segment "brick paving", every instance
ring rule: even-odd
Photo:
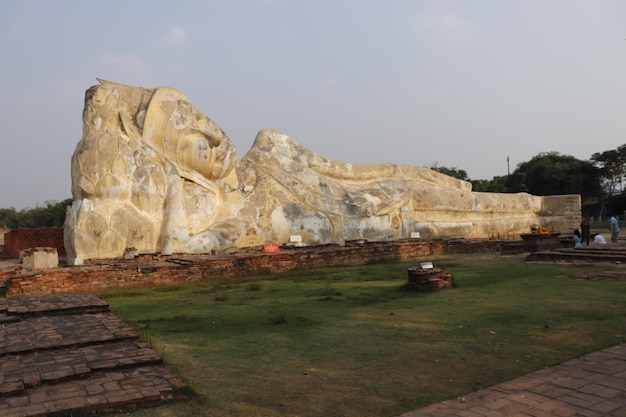
[[[105,413],[134,408],[140,404],[151,404],[174,398],[177,389],[183,387],[181,379],[165,366],[160,358],[147,343],[140,341],[137,332],[110,312],[107,303],[91,295],[77,294],[40,297],[0,299],[0,415],[4,417],[20,417],[43,416],[53,413]]]
[[[626,343],[591,353],[556,366],[540,370],[505,383],[454,399],[402,414],[400,417],[586,417],[626,417]]]

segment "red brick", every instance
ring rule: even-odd
[[[29,396],[30,402],[31,404],[38,403],[44,403],[49,400],[50,400],[50,396],[47,391],[43,389],[38,389],[40,390],[36,390],[29,392]]]
[[[37,403],[35,404],[31,404],[25,407],[24,408],[24,415],[26,415],[30,417],[43,417],[47,415],[48,413],[48,408],[46,404],[44,403]]]
[[[22,396],[18,396],[8,397],[6,401],[10,408],[22,407],[25,406],[29,404],[29,397],[26,395],[20,395]]]
[[[143,402],[144,398],[143,394],[137,390],[127,390],[118,394],[107,397],[111,407],[119,408],[120,407],[125,407]]]
[[[13,382],[8,382],[1,385],[0,386],[0,395],[13,395],[18,394],[24,391],[24,387],[21,381],[17,381]]]
[[[4,257],[7,259],[18,259],[21,250],[37,247],[51,247],[56,248],[59,256],[65,256],[65,249],[63,237],[63,228],[59,227],[54,227],[50,228],[22,229],[14,229],[4,235]]]
[[[8,282],[6,292],[7,297],[47,294],[53,292],[75,293],[90,292],[108,288],[123,288],[181,284],[207,280],[229,279],[254,272],[258,273],[271,272],[280,273],[302,266],[312,267],[360,265],[372,260],[394,259],[401,260],[413,259],[417,257],[445,253],[491,252],[500,249],[500,242],[471,241],[457,245],[449,245],[444,241],[401,241],[376,242],[360,247],[344,247],[332,245],[291,250],[285,250],[275,254],[265,254],[254,248],[243,249],[235,255],[226,255],[221,257],[213,255],[185,255],[177,256],[141,255],[137,260],[105,260],[105,263],[98,264],[99,260],[88,260],[86,265],[69,268],[56,268],[34,272],[24,271],[16,275]]]
[[[88,406],[87,398],[84,396],[77,396],[65,398],[52,400],[47,403],[49,412],[72,411],[77,411],[86,409]]]

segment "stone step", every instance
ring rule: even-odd
[[[183,383],[173,372],[163,365],[150,365],[141,367],[105,372],[97,372],[86,378],[62,381],[52,386],[41,385],[12,396],[0,396],[0,414],[4,417],[28,417],[41,416],[63,412],[63,415],[73,415],[73,413],[95,414],[119,412],[134,408],[140,404],[147,405],[170,399],[174,396],[175,389],[183,387]]]
[[[13,322],[20,321],[20,318],[18,317],[9,315],[4,312],[0,311],[0,324]]]
[[[97,372],[128,368],[162,363],[162,359],[150,348],[148,344],[140,341],[123,341],[118,343],[109,343],[73,348],[52,350],[43,352],[34,352],[28,355],[7,356],[0,359],[0,396],[8,396],[21,394],[25,389],[34,388],[41,385],[51,385],[70,379],[87,377]]]
[[[51,349],[55,349],[82,346],[98,343],[114,342],[127,339],[137,339],[139,335],[135,329],[129,326],[111,313],[98,313],[94,314],[60,315],[33,317],[28,320],[22,320],[15,322],[4,323],[0,337],[0,357],[8,355],[24,354]]]
[[[49,415],[86,415],[116,412],[169,399],[184,385],[180,379],[162,363],[161,359],[148,344],[139,340],[138,332],[110,312],[107,303],[92,295],[75,295],[0,299],[0,417],[41,417]]]
[[[619,263],[626,262],[626,249],[623,247],[606,247],[594,246],[586,247],[579,248],[564,248],[541,251],[533,252],[528,255],[526,260],[531,262],[536,261],[553,262],[557,261],[576,262],[600,262]]]
[[[106,302],[90,294],[73,294],[71,295],[55,295],[43,297],[23,297],[4,299],[0,299],[0,312],[4,311],[10,315],[15,315],[23,317],[30,316],[47,315],[45,316],[55,315],[85,313],[97,313],[110,311],[109,306]]]

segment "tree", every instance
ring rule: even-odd
[[[0,209],[0,227],[5,227],[9,228],[14,229],[19,227],[19,215],[14,208],[7,209]]]
[[[455,167],[450,168],[442,166],[441,167],[438,163],[434,163],[430,168],[430,169],[455,178],[466,181],[470,181],[468,175],[466,171]]]
[[[591,160],[600,170],[601,175],[603,179],[603,185],[607,193],[611,196],[623,192],[623,179],[626,172],[626,145],[622,145],[615,150],[609,150],[599,153],[594,153],[591,158]]]
[[[482,192],[486,192],[503,193],[508,192],[507,183],[507,178],[502,176],[496,176],[491,180],[471,180],[472,186],[473,191]]]
[[[541,195],[580,194],[584,202],[594,200],[602,197],[603,193],[601,182],[601,172],[595,165],[588,161],[580,160],[572,156],[562,155],[556,152],[538,154],[529,161],[520,163],[507,182],[509,191],[526,191],[535,195]]]
[[[46,202],[46,207],[43,214],[43,223],[44,227],[61,227],[64,225],[67,209],[68,207],[72,205],[72,199],[66,199],[66,200],[59,202],[50,201]]]
[[[66,214],[67,207],[72,204],[72,199],[67,199],[61,202],[49,201],[46,202],[46,207],[40,207],[25,209],[18,212],[13,208],[9,209],[0,209],[0,227],[7,227],[12,229],[25,228],[62,227],[64,223]]]
[[[514,172],[507,176],[505,183],[506,184],[506,188],[508,192],[528,192],[528,188],[526,184],[526,171],[516,169]]]

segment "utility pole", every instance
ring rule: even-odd
[[[507,175],[510,175],[510,167],[509,162],[510,160],[508,156],[507,157]]]

